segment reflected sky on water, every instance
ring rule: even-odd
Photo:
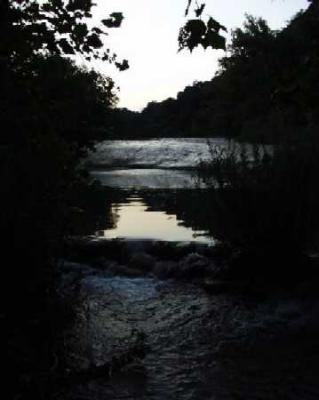
[[[150,239],[170,241],[186,241],[207,242],[211,244],[212,240],[204,230],[197,230],[190,227],[183,226],[183,221],[180,221],[175,214],[162,211],[156,211],[149,208],[145,203],[142,198],[134,196],[129,196],[124,203],[113,203],[111,207],[112,219],[116,222],[114,228],[99,231],[97,235],[108,239],[119,238],[142,239]]]
[[[174,241],[213,241],[208,233],[217,226],[216,216],[213,212],[211,195],[203,179],[199,179],[198,168],[202,162],[206,162],[217,156],[224,157],[228,150],[240,157],[242,150],[249,161],[253,159],[257,149],[263,154],[271,152],[271,148],[267,146],[242,145],[222,138],[171,138],[169,139],[135,140],[112,140],[103,142],[97,145],[97,151],[89,156],[88,162],[91,167],[91,176],[98,181],[105,192],[105,214],[109,215],[113,225],[100,228],[100,236],[107,238],[124,237],[122,238],[151,239]],[[210,184],[217,183],[212,180]]]

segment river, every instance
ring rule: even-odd
[[[132,265],[150,259],[154,270],[147,270],[143,275],[129,276],[119,253],[117,264],[110,256],[93,263],[78,264],[67,262],[63,265],[64,290],[76,296],[75,319],[64,335],[66,362],[71,371],[84,371],[110,363],[114,357],[130,351],[136,340],[136,333],[143,336],[144,357],[138,357],[114,373],[80,380],[60,389],[53,397],[58,400],[143,400],[240,400],[317,399],[319,395],[316,368],[318,357],[314,355],[312,343],[304,333],[307,322],[302,304],[286,296],[260,300],[238,296],[208,294],[203,287],[191,281],[172,280],[153,272],[157,269],[183,268],[193,260],[196,268],[210,261],[194,249],[172,261],[161,251],[159,256],[140,254],[141,250],[127,262]],[[214,222],[210,209],[209,191],[198,178],[194,170],[201,160],[205,161],[211,156],[210,147],[204,139],[163,139],[148,141],[111,141],[100,144],[89,160],[92,176],[99,180],[105,192],[105,214],[111,214],[96,234],[96,240],[120,239],[120,243],[136,243],[140,241],[194,242],[203,246],[213,246],[216,240],[211,227]],[[227,145],[227,141],[213,138],[212,143],[222,147]]]
[[[112,275],[106,270],[102,271],[90,266],[67,264],[65,268],[73,278],[75,269],[80,275],[77,281],[78,297],[75,320],[64,338],[67,366],[72,371],[78,371],[80,379],[59,389],[54,398],[60,400],[176,400],[231,400],[235,399],[256,400],[286,399],[290,400],[316,400],[319,394],[316,342],[315,337],[308,333],[309,319],[299,301],[288,298],[273,298],[269,300],[259,301],[224,295],[215,296],[209,295],[201,288],[194,284],[150,277],[130,277]],[[86,377],[79,373],[111,362],[116,357],[130,351],[136,341],[133,334],[137,332],[143,335],[144,357],[137,357],[113,373]],[[310,318],[317,318],[318,314],[313,314]]]
[[[96,152],[91,154],[88,163],[93,177],[98,180],[103,187],[107,189],[110,197],[110,211],[112,218],[116,223],[111,227],[99,230],[99,235],[108,238],[122,237],[140,239],[153,239],[173,241],[189,241],[214,243],[214,236],[211,231],[214,224],[211,213],[210,199],[205,182],[199,178],[197,171],[201,164],[209,161],[217,154],[221,155],[228,149],[234,149],[239,152],[239,145],[221,138],[207,139],[200,139],[165,139],[138,141],[134,140],[124,141],[114,140],[101,143],[96,147]],[[249,158],[253,157],[253,146],[246,145],[247,154]]]
[[[205,192],[205,183],[199,179],[196,170],[200,163],[210,160],[212,147],[226,148],[227,142],[223,139],[218,139],[165,139],[141,141],[109,141],[99,144],[89,160],[92,176],[96,179],[106,188],[112,189],[118,196],[116,200],[112,199],[110,212],[116,222],[114,227],[99,230],[99,235],[108,238],[153,239],[171,241],[213,242],[213,238],[209,233],[207,227],[196,222],[198,213],[195,208],[200,208],[200,194]],[[200,218],[205,219],[205,215]]]

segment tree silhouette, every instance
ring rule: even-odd
[[[0,7],[1,12],[0,27],[1,36],[0,53],[4,56],[29,58],[31,54],[54,55],[69,55],[81,54],[89,61],[93,59],[100,59],[104,61],[112,62],[121,70],[128,68],[128,60],[118,61],[117,55],[104,45],[104,38],[108,36],[108,29],[120,27],[124,17],[121,12],[114,12],[106,18],[101,20],[99,24],[92,26],[87,22],[93,15],[94,3],[90,0],[47,0],[40,3],[34,0],[1,0]]]
[[[178,37],[179,47],[180,50],[187,48],[191,51],[196,47],[200,45],[205,49],[209,48],[226,50],[226,42],[225,37],[220,34],[221,30],[226,32],[228,30],[211,16],[206,22],[201,18],[206,7],[206,3],[198,3],[197,0],[187,0],[185,12],[185,17],[188,17],[192,9],[197,19],[189,19],[181,29]],[[308,0],[308,2],[316,3],[319,0]]]

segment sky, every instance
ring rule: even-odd
[[[109,35],[106,40],[109,47],[118,54],[119,59],[128,59],[130,66],[129,70],[122,72],[117,71],[115,67],[105,62],[93,62],[93,67],[102,73],[112,78],[120,89],[119,94],[120,100],[118,106],[138,111],[142,109],[151,101],[160,101],[170,97],[176,97],[177,93],[195,81],[206,81],[212,79],[218,67],[217,59],[224,55],[224,51],[196,49],[191,53],[186,50],[179,52],[177,40],[179,29],[185,22],[184,12],[187,0],[97,0],[94,15],[96,19],[102,19],[106,17],[112,12],[123,12],[125,18],[122,24],[121,28],[109,30]],[[206,0],[206,6],[204,17],[211,16],[227,27],[229,31],[234,28],[242,26],[246,13],[262,17],[267,20],[271,29],[279,29],[285,26],[289,20],[293,16],[301,9],[307,8],[308,4],[307,0]]]

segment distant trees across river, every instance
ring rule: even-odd
[[[318,2],[314,0],[306,11],[298,13],[282,31],[271,30],[265,20],[247,15],[243,27],[232,30],[232,39],[225,56],[219,60],[219,68],[213,79],[207,82],[195,82],[178,94],[176,99],[170,98],[160,102],[151,102],[140,113],[124,109],[114,109],[113,129],[110,135],[114,138],[193,137],[218,136],[231,137],[259,142],[274,142],[293,137],[301,138],[309,132],[317,129],[319,122],[319,86],[318,82],[319,58],[319,9]]]

